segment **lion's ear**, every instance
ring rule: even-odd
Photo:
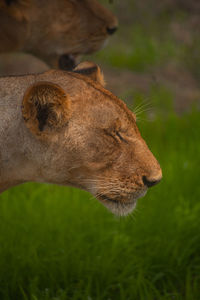
[[[95,81],[99,82],[102,86],[105,86],[105,83],[103,73],[101,71],[99,66],[92,62],[87,61],[79,64],[73,71],[75,72],[89,77]]]
[[[22,110],[22,114],[27,126],[31,131],[34,134],[38,136],[48,135],[53,132],[57,131],[67,124],[69,120],[70,116],[70,100],[69,96],[65,94],[64,90],[59,86],[55,84],[48,82],[39,82],[29,87],[25,94],[23,99]]]

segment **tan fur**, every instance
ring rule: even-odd
[[[136,200],[145,194],[150,183],[155,184],[163,177],[159,164],[142,138],[137,127],[134,114],[127,108],[124,102],[102,87],[98,80],[98,68],[95,75],[88,72],[88,76],[74,72],[50,71],[37,75],[0,78],[0,110],[1,115],[0,132],[0,155],[1,159],[0,166],[0,190],[2,191],[13,185],[29,181],[53,183],[63,185],[69,185],[87,190],[100,200],[104,205],[117,215],[125,215],[131,212],[136,204]],[[96,82],[92,79],[96,77]]]
[[[58,66],[58,61],[59,57],[65,54],[78,59],[80,55],[94,52],[100,49],[109,35],[106,28],[117,28],[117,19],[106,9],[95,0],[50,0],[46,1],[42,0],[12,0],[11,4],[7,5],[5,0],[0,0],[0,52],[17,51],[23,51],[34,55],[42,59],[48,64],[54,67]]]
[[[103,86],[105,86],[105,82],[103,74],[100,69],[100,67],[92,62],[87,61],[79,64],[73,71],[78,73],[81,74],[89,76],[92,80],[97,82],[101,84]]]

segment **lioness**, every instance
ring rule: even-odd
[[[0,0],[0,53],[12,51],[23,51],[35,55],[51,66],[56,68],[59,63],[60,68],[71,70],[76,64],[77,57],[81,54],[86,54],[94,52],[98,50],[103,46],[109,35],[115,32],[117,28],[117,20],[115,16],[101,5],[95,0],[12,0]]]
[[[37,75],[2,77],[0,81],[0,108],[1,112],[0,129],[0,188],[1,192],[12,186],[29,181],[52,183],[62,185],[69,185],[89,191],[116,215],[126,215],[132,211],[136,204],[137,198],[144,196],[148,188],[161,181],[162,174],[159,164],[142,138],[137,127],[135,115],[126,107],[125,103],[103,87],[104,81],[99,67],[92,63],[86,62],[81,64],[72,72],[53,70]]]

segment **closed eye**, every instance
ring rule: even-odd
[[[122,137],[122,136],[119,131],[110,132],[110,131],[104,129],[104,132],[108,135],[112,137],[115,141],[119,142],[119,140],[123,142],[128,143],[128,141]]]
[[[115,134],[105,129],[104,128],[104,132],[107,133],[105,134],[111,137],[117,142],[118,142],[118,139]]]
[[[118,130],[116,133],[117,137],[118,136],[120,140],[126,143],[128,143],[128,141],[122,137],[122,136]]]

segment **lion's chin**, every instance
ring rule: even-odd
[[[115,215],[120,217],[121,216],[125,216],[129,215],[133,211],[136,206],[136,200],[134,203],[126,204],[118,203],[117,205],[117,203],[115,204],[107,202],[104,202],[103,205],[110,211]]]
[[[126,201],[112,199],[108,197],[105,195],[103,195],[99,197],[98,198],[104,206],[114,214],[117,216],[126,216],[131,213],[135,208],[137,203],[137,199],[141,198],[141,197],[145,196],[146,192],[146,190],[142,191],[133,196],[130,200]]]

